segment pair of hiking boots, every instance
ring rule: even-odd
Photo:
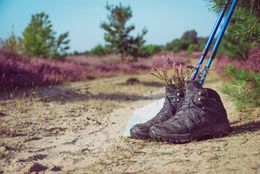
[[[148,121],[144,123],[135,125],[131,128],[130,133],[132,138],[142,139],[146,139],[151,138],[155,140],[163,141],[167,141],[171,143],[185,143],[189,142],[193,140],[197,140],[202,139],[209,136],[212,137],[218,137],[229,134],[231,132],[231,128],[227,116],[226,111],[223,105],[220,97],[217,92],[211,89],[207,88],[203,88],[199,82],[195,81],[188,81],[186,84],[186,90],[184,91],[175,87],[174,85],[167,85],[166,90],[165,101],[163,107],[160,111],[155,117]]]

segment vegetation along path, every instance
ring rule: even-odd
[[[33,90],[16,92],[11,99],[6,98],[6,94],[1,94],[0,109],[0,173],[28,173],[33,172],[64,173],[260,173],[260,126],[259,109],[238,111],[229,97],[221,94],[225,106],[227,110],[229,119],[234,130],[231,135],[226,137],[175,145],[157,142],[130,139],[122,136],[127,122],[135,109],[150,103],[163,96],[164,90],[163,85],[149,75],[135,75],[136,80],[128,80],[131,76],[120,76],[83,82],[77,82],[55,87],[43,87]],[[205,85],[218,91],[223,82],[217,74],[213,72],[208,78]]]

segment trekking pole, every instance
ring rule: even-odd
[[[223,26],[221,28],[220,32],[214,45],[212,51],[208,60],[203,70],[202,75],[200,79],[200,83],[201,85],[203,84],[207,74],[212,62],[216,55],[217,50],[221,41],[221,39],[222,39],[228,24],[233,13],[236,5],[237,4],[237,0],[233,0],[231,4],[231,6],[227,14],[227,15],[224,20]]]
[[[221,11],[217,20],[213,28],[209,38],[204,49],[203,49],[199,62],[196,67],[194,71],[192,76],[192,80],[196,80],[197,75],[204,60],[207,55],[208,52],[212,42],[218,29],[221,22],[227,9],[228,5],[228,0],[226,0],[225,4]]]

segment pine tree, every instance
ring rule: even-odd
[[[31,57],[35,56],[46,57],[56,57],[64,55],[66,51],[66,50],[70,49],[68,45],[70,41],[68,38],[69,33],[67,32],[60,35],[56,38],[56,36],[55,38],[56,32],[53,31],[51,22],[48,15],[42,12],[34,15],[33,14],[29,24],[25,29],[22,36],[21,41],[23,51],[29,56]]]
[[[135,26],[133,25],[126,26],[127,21],[131,20],[132,15],[132,11],[130,7],[131,6],[123,6],[120,2],[120,4],[115,6],[107,4],[105,8],[109,11],[108,20],[107,22],[102,22],[100,27],[106,31],[104,38],[112,52],[117,53],[119,53],[123,59],[127,57],[127,56],[131,56],[135,61],[139,53],[141,48],[145,42],[144,37],[144,36],[147,32],[147,30],[145,27],[142,31],[142,33],[135,36],[130,35],[130,34],[135,28]]]
[[[242,58],[246,58],[250,48],[260,45],[260,2],[259,0],[239,0],[236,7],[225,35],[220,46],[219,53],[223,53],[223,52],[227,53],[231,58],[235,58],[239,57]],[[218,13],[224,3],[224,0],[208,0],[212,9]],[[228,3],[231,3],[231,0],[229,0]]]

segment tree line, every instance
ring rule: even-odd
[[[146,44],[145,36],[148,31],[145,27],[141,32],[135,36],[130,33],[135,29],[135,24],[127,25],[127,22],[132,18],[133,14],[132,10],[130,6],[123,6],[121,3],[117,5],[111,5],[107,4],[105,8],[108,12],[107,20],[101,23],[100,27],[105,31],[104,37],[105,43],[104,45],[99,44],[89,51],[83,52],[85,53],[73,52],[76,54],[89,54],[102,56],[108,54],[119,54],[122,59],[133,60],[137,60],[137,57],[146,57],[158,52],[166,50],[176,52],[185,51],[190,52],[202,50],[207,38],[203,37],[198,37],[195,30],[186,31],[180,38],[172,40],[164,45]],[[7,40],[2,41],[2,47],[23,53],[31,57],[39,56],[45,58],[59,58],[64,56],[68,53],[70,40],[68,31],[59,35],[53,30],[53,26],[48,15],[43,12],[32,15],[30,22],[23,32],[21,37],[16,37],[13,31]],[[260,41],[258,32],[260,32],[259,13],[260,2],[256,0],[241,0],[239,2],[226,34],[223,38],[219,53],[227,53],[231,58],[236,57],[240,57],[245,58],[248,52],[251,47],[259,45]],[[208,0],[215,13],[223,6],[224,2],[223,0]]]

